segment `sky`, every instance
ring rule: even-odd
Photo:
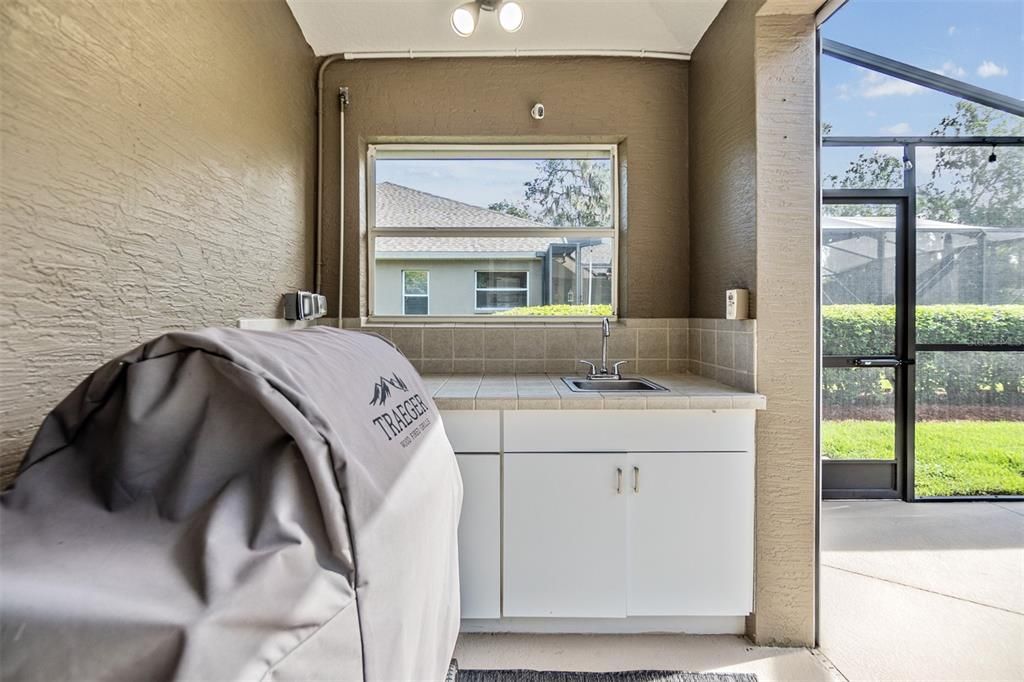
[[[1004,94],[1024,99],[1024,0],[850,0],[821,27],[821,36]],[[821,121],[832,125],[831,135],[864,136],[908,136],[929,135],[945,115],[952,112],[958,99],[824,56],[821,61]],[[840,175],[850,160],[863,150],[830,148],[822,152],[822,172]],[[933,155],[934,149],[921,148],[918,154]],[[919,158],[918,166],[930,165],[930,159]]]
[[[822,26],[821,36],[1024,100],[1024,0],[850,0]],[[826,56],[821,59],[822,122],[831,123],[835,135],[927,135],[955,104],[955,98],[872,72]]]
[[[375,174],[377,183],[389,182],[482,207],[505,200],[515,202],[523,199],[525,182],[535,177],[536,160],[447,160],[437,159],[423,160],[399,159],[380,160],[376,163]]]

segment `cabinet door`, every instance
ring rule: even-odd
[[[458,530],[461,612],[463,618],[500,618],[500,456],[496,454],[456,455],[464,486],[463,504]]]
[[[629,484],[628,535],[629,541],[628,614],[637,616],[690,615],[746,615],[752,610],[753,589],[754,457],[748,452],[630,453],[627,479]]]
[[[626,456],[622,453],[506,453],[504,460],[504,512],[503,615],[509,617],[624,617],[626,612],[626,507],[627,492]]]

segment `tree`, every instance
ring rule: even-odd
[[[535,178],[525,183],[523,198],[515,201],[505,200],[490,204],[488,209],[550,225],[581,227],[606,227],[612,224],[611,189],[611,168],[609,162],[580,159],[548,159],[537,162]]]
[[[521,202],[515,204],[507,200],[502,201],[490,204],[487,208],[490,210],[523,219],[529,220],[533,219],[527,207]]]
[[[987,159],[989,150],[977,147],[945,146],[938,148],[930,172],[918,158],[918,215],[932,219],[967,224],[994,226],[1024,225],[1024,153],[1020,147],[997,149],[997,162],[989,163]],[[942,118],[931,134],[937,136],[1018,136],[1024,134],[1024,119],[966,101],[959,101],[952,113]],[[903,161],[898,157],[875,151],[860,154],[841,175],[831,173],[822,179],[825,188],[876,188],[901,187],[903,183]],[[826,215],[847,216],[892,215],[891,207],[868,205],[825,206]],[[831,124],[823,123],[825,134],[831,131]],[[922,178],[922,171],[930,174]]]
[[[546,224],[586,227],[605,227],[611,224],[610,188],[611,171],[609,162],[576,159],[549,159],[537,163],[538,177],[526,183],[525,199],[538,205],[537,217]]]
[[[995,162],[988,162],[989,148],[946,146],[938,148],[929,178],[922,184],[923,177],[918,179],[918,214],[936,220],[984,226],[1024,226],[1024,150],[1018,146],[991,150],[997,157]],[[943,118],[931,134],[946,136],[1024,136],[1024,119],[969,102],[960,101],[952,114]]]
[[[889,188],[902,186],[904,169],[902,159],[877,151],[868,154],[863,153],[850,163],[842,176],[834,174],[823,177],[823,188]],[[895,216],[894,208],[890,205],[883,204],[839,205],[832,204],[823,206],[823,211],[826,215],[837,216]]]

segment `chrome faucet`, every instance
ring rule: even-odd
[[[627,362],[626,360],[615,362],[611,371],[608,368],[608,340],[610,336],[610,322],[608,318],[603,318],[601,326],[602,338],[601,366],[599,370],[594,363],[586,360],[579,360],[578,362],[590,366],[590,371],[587,375],[588,380],[617,380],[622,378],[618,368]]]

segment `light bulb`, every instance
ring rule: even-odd
[[[498,14],[499,25],[507,32],[516,32],[523,26],[525,15],[523,8],[518,2],[507,0],[501,4]]]
[[[451,19],[451,25],[454,32],[461,37],[470,37],[474,32],[476,27],[479,14],[479,5],[475,2],[469,2],[458,7],[452,12]]]

